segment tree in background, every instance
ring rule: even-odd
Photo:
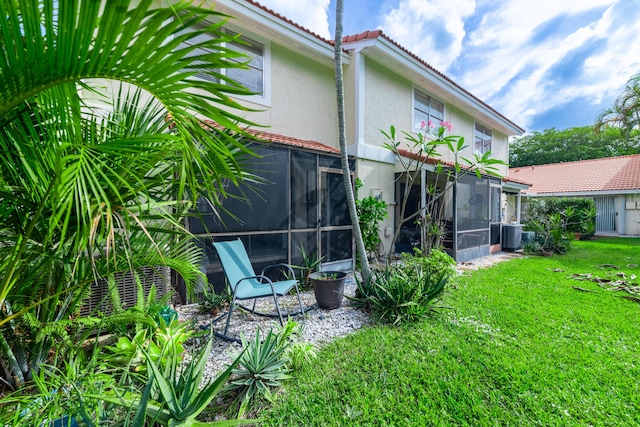
[[[594,159],[640,153],[640,130],[630,130],[629,138],[622,137],[618,128],[605,127],[598,133],[590,126],[568,128],[564,130],[548,129],[541,132],[536,132],[516,139],[510,144],[509,157],[510,167],[517,167]]]
[[[604,127],[612,126],[620,129],[622,135],[626,138],[630,138],[632,131],[640,129],[640,74],[637,74],[630,78],[626,85],[624,92],[617,98],[612,106],[602,111],[596,120],[595,130],[598,131]]]

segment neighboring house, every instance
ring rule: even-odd
[[[595,200],[597,212],[597,234],[640,235],[640,154],[581,161],[512,168],[509,172],[510,176],[532,183],[531,187],[523,192],[523,197],[529,198],[538,197],[587,197]]]
[[[233,77],[259,94],[239,101],[254,111],[243,112],[251,121],[267,127],[254,129],[269,143],[256,146],[263,158],[255,160],[253,167],[271,183],[259,187],[259,193],[245,191],[251,204],[231,199],[224,206],[241,221],[222,214],[222,223],[204,201],[199,207],[203,220],[192,218],[190,226],[208,255],[207,265],[202,268],[218,289],[223,282],[211,241],[215,240],[242,237],[253,261],[264,265],[277,262],[302,263],[298,247],[304,245],[308,252],[317,251],[324,263],[334,269],[353,268],[352,229],[345,200],[339,154],[333,44],[252,0],[216,0],[215,8],[234,17],[227,24],[228,30],[241,34],[244,44],[233,45],[234,49],[243,50],[253,58],[247,70],[236,72]],[[464,154],[470,158],[474,152],[490,151],[498,158],[508,162],[508,137],[522,134],[524,130],[378,30],[344,38],[343,55],[347,120],[347,142],[353,174],[364,181],[360,196],[377,195],[389,204],[389,219],[382,224],[383,243],[388,249],[395,222],[395,208],[400,193],[396,183],[400,169],[392,153],[382,148],[383,138],[381,132],[393,124],[399,132],[418,132],[421,120],[448,121],[454,125],[453,134],[464,136],[470,146]],[[523,180],[470,175],[461,180],[445,202],[446,217],[450,219],[451,235],[448,249],[459,262],[485,255],[500,247],[502,223],[519,217],[519,193],[528,187]],[[415,189],[414,207],[418,206],[425,189],[418,185]],[[397,243],[399,247],[411,243],[411,229],[406,240]],[[425,183],[429,182],[429,170],[425,170]],[[500,174],[507,175],[508,169],[505,165]]]

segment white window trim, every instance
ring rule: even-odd
[[[269,107],[271,106],[271,41],[265,38],[232,25],[226,25],[224,28],[240,35],[240,39],[247,38],[262,45],[264,49],[263,62],[263,94],[261,95],[237,96],[238,99]]]
[[[227,25],[223,28],[235,33],[240,34],[240,38],[246,38],[262,45],[264,49],[263,60],[263,95],[247,95],[249,96],[234,95],[235,98],[241,101],[245,101],[261,105],[267,107],[271,107],[271,43],[268,39],[247,31],[242,28],[232,25]]]
[[[420,123],[416,122],[415,114],[416,108],[416,92],[421,93],[420,94],[443,104],[443,121],[447,121],[447,106],[445,102],[431,95],[426,91],[419,87],[413,85],[411,96],[411,123],[412,121],[411,130],[414,133],[418,133],[420,130]],[[441,123],[432,123],[437,128]]]
[[[494,141],[494,132],[493,128],[487,126],[480,122],[476,121],[474,121],[473,133],[473,144],[474,152],[481,155],[487,152],[489,152],[493,153]],[[484,134],[484,130],[490,130],[491,132],[491,138],[490,143],[489,150],[483,151],[478,150],[476,146],[476,138],[477,126],[481,126],[483,128],[483,132]]]

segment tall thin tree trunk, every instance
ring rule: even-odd
[[[338,116],[339,140],[343,173],[348,207],[353,227],[353,235],[356,245],[357,255],[359,256],[362,270],[362,277],[366,284],[371,272],[357,214],[355,200],[348,161],[346,142],[345,109],[344,106],[344,87],[342,63],[342,41],[344,0],[336,0],[336,17],[335,40],[334,50],[335,56],[335,68]]]

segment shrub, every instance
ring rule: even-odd
[[[354,301],[355,305],[370,309],[378,320],[396,325],[414,322],[426,317],[433,312],[443,292],[450,275],[444,274],[438,276],[416,268],[414,270],[395,267],[388,267],[383,270],[374,272],[367,283],[358,282],[358,287]]]
[[[568,198],[533,199],[528,205],[525,212],[525,229],[536,232],[536,240],[541,246],[543,251],[551,251],[557,253],[563,253],[570,249],[570,242],[577,233],[582,233],[581,238],[586,239],[594,235],[596,226],[595,221],[596,214],[595,203],[592,199]]]
[[[415,270],[437,277],[444,275],[451,276],[455,274],[455,269],[456,261],[444,251],[439,249],[432,249],[428,256],[424,256],[422,251],[418,248],[414,248],[414,254],[405,253],[401,254],[401,259],[400,268],[409,274],[414,274]]]
[[[387,209],[387,204],[383,200],[371,196],[356,200],[356,207],[358,216],[358,220],[361,230],[365,248],[370,253],[375,255],[378,251],[381,243],[379,225],[380,221],[388,216]],[[363,185],[361,180],[356,179],[356,189],[359,189]]]
[[[550,215],[557,213],[562,214],[562,230],[567,233],[581,233],[586,238],[591,237],[595,232],[595,225],[596,211],[594,199],[584,198],[545,198],[543,199],[533,199],[528,204],[524,214],[526,230],[535,231],[536,223],[545,222]]]

